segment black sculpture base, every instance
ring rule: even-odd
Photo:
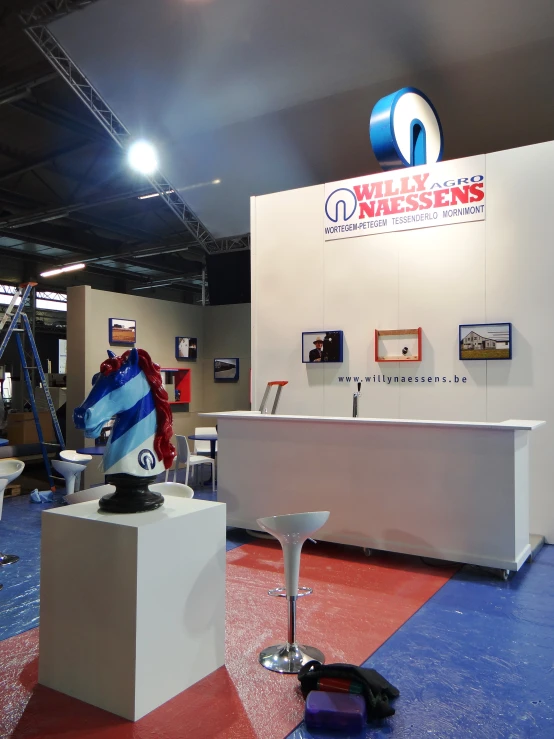
[[[155,510],[163,505],[164,499],[161,494],[150,491],[148,487],[156,481],[156,477],[138,477],[123,473],[106,475],[106,483],[116,485],[116,491],[102,497],[99,502],[99,510],[115,513],[135,513]]]

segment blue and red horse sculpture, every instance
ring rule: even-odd
[[[94,376],[92,389],[83,404],[74,410],[74,422],[76,427],[83,430],[87,438],[97,438],[108,421],[115,417],[115,422],[104,453],[103,462],[107,482],[116,484],[116,492],[100,499],[100,508],[113,512],[134,512],[152,510],[162,505],[164,501],[162,495],[148,491],[148,485],[153,483],[158,475],[170,467],[175,456],[175,449],[170,440],[172,436],[172,415],[167,393],[163,385],[159,366],[153,362],[146,351],[134,348],[119,356],[108,350],[108,359],[102,363],[99,373]]]

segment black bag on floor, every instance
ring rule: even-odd
[[[390,705],[389,701],[399,696],[399,690],[373,669],[358,667],[354,665],[339,663],[335,664],[323,665],[316,661],[311,661],[300,670],[298,677],[304,699],[313,690],[324,690],[334,692],[358,693],[364,697],[366,704],[368,721],[393,716],[396,710]]]

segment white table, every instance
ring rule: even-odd
[[[329,521],[317,535],[322,540],[517,571],[531,553],[529,541],[529,433],[545,422],[509,420],[501,423],[474,423],[447,421],[264,415],[254,412],[200,414],[217,419],[219,445],[218,460],[218,499],[227,504],[228,525],[257,530],[257,517],[313,510],[331,510]]]
[[[224,664],[225,614],[225,508],[223,504],[166,496],[164,505],[156,511],[136,514],[114,514],[99,512],[97,500],[43,512],[42,524],[39,683],[134,721],[145,715]]]

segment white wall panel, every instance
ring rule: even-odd
[[[395,234],[383,234],[378,236],[331,241],[324,244],[325,327],[344,330],[344,360],[342,365],[331,365],[324,368],[326,386],[325,391],[324,416],[351,416],[356,383],[352,380],[348,383],[339,381],[339,377],[373,376],[377,370],[374,360],[373,337],[376,325],[397,327],[398,317],[398,247]],[[359,408],[359,416],[388,417],[398,417],[399,388],[385,388],[378,384],[363,382]],[[321,368],[313,367],[315,373]]]
[[[422,361],[399,366],[403,374],[417,375],[419,382],[401,384],[399,417],[448,420],[486,421],[486,362],[461,363],[458,357],[458,327],[460,323],[485,320],[485,232],[484,221],[396,233],[399,243],[399,328],[423,328]],[[391,365],[381,364],[382,369]]]
[[[552,494],[554,433],[554,344],[551,339],[550,331],[554,310],[553,277],[554,271],[553,227],[553,200],[554,142],[487,155],[487,258],[486,273],[488,321],[511,321],[513,325],[513,361],[489,361],[487,369],[487,420],[521,417],[539,417],[548,421],[547,425],[533,436],[531,444],[531,531],[547,534],[549,541],[554,541],[554,507]]]
[[[554,311],[552,280],[554,265],[551,176],[554,169],[554,142],[486,155],[487,221],[323,242],[324,186],[253,198],[252,210],[253,266],[253,362],[258,402],[268,379],[289,379],[279,411],[283,413],[335,416],[350,415],[355,383],[338,382],[340,376],[446,376],[447,383],[363,384],[359,415],[367,417],[502,421],[511,418],[538,418],[549,423],[534,434],[531,444],[531,530],[554,542],[554,505],[552,497],[554,430],[554,344],[550,339],[549,324]],[[513,323],[513,361],[459,361],[458,356],[458,325],[462,323],[508,321]],[[373,329],[416,328],[423,327],[423,362],[375,364]],[[317,367],[301,364],[300,337],[302,330],[343,329],[345,342],[343,365]],[[455,377],[467,377],[466,383],[455,383]]]
[[[252,318],[253,408],[258,408],[268,380],[289,380],[282,394],[279,409],[280,413],[296,412],[300,406],[307,413],[319,413],[323,407],[324,389],[324,375],[316,368],[301,363],[301,331],[324,329],[324,283],[322,237],[322,213],[323,185],[254,198],[252,204],[253,233],[252,254]]]

